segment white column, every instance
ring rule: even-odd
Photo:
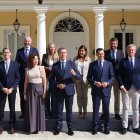
[[[93,7],[93,11],[94,11],[96,15],[95,16],[95,50],[98,48],[103,48],[104,50],[104,19],[103,21],[104,15],[103,14],[106,9],[105,7]]]
[[[34,9],[37,13],[37,48],[39,52],[40,58],[40,62],[42,59],[42,57],[45,52],[46,54],[46,24],[45,17],[46,19],[45,13],[46,13],[48,9],[47,7],[39,6],[37,7],[34,8]]]

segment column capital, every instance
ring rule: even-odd
[[[48,11],[48,7],[46,6],[41,6],[43,5],[39,6],[35,6],[34,9],[38,14],[43,14],[47,12]]]
[[[93,11],[97,14],[103,14],[107,9],[107,7],[101,7],[97,6],[99,7],[93,7]]]

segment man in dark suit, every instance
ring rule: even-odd
[[[3,51],[3,56],[4,60],[0,62],[0,94],[0,134],[2,134],[4,127],[3,125],[4,121],[3,122],[4,116],[4,111],[7,95],[8,97],[10,113],[10,129],[9,133],[12,134],[16,133],[15,132],[15,101],[17,89],[17,86],[19,82],[19,73],[18,64],[13,61],[10,59],[11,53],[10,49],[8,48],[4,48]]]
[[[96,51],[96,53],[98,60],[95,61],[91,63],[90,64],[88,72],[87,79],[88,80],[92,87],[92,93],[91,91],[93,103],[93,129],[92,133],[93,135],[97,134],[98,129],[99,125],[99,113],[100,101],[101,99],[103,104],[104,118],[104,132],[105,134],[109,134],[110,133],[109,124],[109,108],[111,92],[111,88],[113,83],[114,77],[114,72],[113,67],[111,62],[105,60],[104,57],[104,51],[102,48],[98,48]]]
[[[19,88],[20,98],[21,115],[19,118],[23,118],[24,114],[24,86],[25,74],[25,70],[27,66],[27,60],[29,55],[32,54],[36,54],[38,56],[39,54],[37,49],[32,47],[31,46],[32,41],[31,37],[27,36],[24,39],[24,47],[23,47],[18,50],[17,49],[16,59],[15,61],[17,62],[19,66],[20,78]]]
[[[54,135],[58,135],[60,132],[62,128],[63,111],[64,101],[65,99],[66,113],[66,119],[68,127],[68,135],[74,135],[74,133],[72,129],[72,113],[73,97],[75,92],[74,88],[74,84],[73,79],[74,78],[80,79],[80,74],[77,69],[74,63],[74,62],[67,60],[67,50],[64,48],[60,48],[58,51],[58,53],[60,61],[57,62],[53,64],[52,69],[51,78],[53,82],[54,86],[54,93],[56,97],[56,130],[54,131]]]
[[[133,44],[131,44],[127,46],[127,51],[128,57],[122,60],[119,65],[119,72],[118,76],[119,86],[121,90],[122,94],[123,111],[122,126],[122,134],[126,134],[127,132],[128,124],[128,120],[129,110],[130,100],[131,100],[133,115],[133,125],[132,123],[133,128],[133,132],[139,134],[140,136],[139,123],[139,108],[140,90],[140,59],[139,59],[135,57],[136,51],[136,46]]]
[[[115,79],[113,83],[114,100],[114,107],[115,117],[117,120],[121,120],[121,118],[119,114],[120,110],[120,91],[118,85],[117,79],[118,75],[118,67],[120,60],[122,60],[124,57],[124,53],[120,50],[116,49],[118,48],[118,39],[116,38],[111,38],[109,43],[110,47],[110,49],[106,51],[105,52],[105,59],[111,62],[113,66],[114,69]],[[102,114],[100,118],[102,120],[104,119],[104,115]]]

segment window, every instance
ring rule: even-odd
[[[82,25],[77,19],[73,18],[65,18],[61,20],[60,20],[56,26],[55,28],[55,32],[84,32],[83,26]]]

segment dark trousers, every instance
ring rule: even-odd
[[[105,128],[109,128],[109,108],[110,100],[110,96],[104,96],[102,93],[100,94],[97,93],[97,94],[92,95],[93,107],[93,127],[98,128],[99,126],[99,113],[100,101],[102,100],[103,107],[104,117],[105,117],[104,122],[104,126]]]
[[[19,85],[19,89],[20,99],[20,106],[22,114],[24,115],[24,83],[20,83]]]
[[[56,101],[54,93],[53,86],[51,82],[52,81],[49,81],[49,85],[47,86],[49,86],[47,91],[46,91],[45,106],[45,112],[46,116],[54,118],[56,118]]]
[[[63,125],[62,120],[63,122],[63,114],[64,100],[65,100],[66,113],[66,117],[67,125],[69,130],[72,130],[72,111],[73,99],[73,95],[69,96],[64,92],[61,94],[56,95],[56,113],[57,111],[56,116],[56,129],[57,129],[61,130]]]
[[[16,92],[12,92],[12,93],[8,95],[9,108],[10,112],[10,127],[13,127],[14,129],[15,125],[15,117],[16,119],[15,110],[15,106]],[[1,92],[0,93],[0,128],[3,128],[4,126],[4,119],[3,121],[4,117],[4,112],[5,106],[7,95],[5,93]]]

